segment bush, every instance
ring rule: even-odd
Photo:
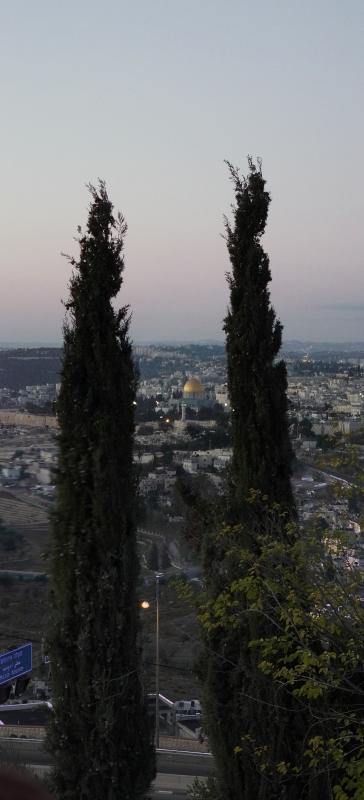
[[[224,800],[223,795],[220,791],[215,777],[208,777],[206,781],[203,781],[195,777],[192,785],[188,787],[187,794],[190,800]]]
[[[23,540],[23,536],[12,529],[5,526],[3,522],[0,519],[0,550],[6,552],[10,552],[15,550],[22,544]]]

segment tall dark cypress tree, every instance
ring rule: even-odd
[[[111,302],[121,288],[124,265],[122,255],[126,225],[122,216],[115,217],[104,183],[97,188],[90,186],[92,198],[86,232],[79,237],[80,252],[78,260],[70,259],[74,269],[67,306],[69,318],[64,330],[64,353],[61,389],[58,402],[58,417],[60,426],[57,495],[53,524],[54,537],[52,587],[53,616],[50,637],[54,714],[48,741],[56,762],[55,781],[58,800],[134,800],[143,796],[155,774],[154,758],[145,711],[139,666],[136,585],[138,570],[135,517],[136,489],[132,466],[134,421],[133,414],[136,380],[128,332],[129,323],[127,306],[116,312]]]
[[[290,714],[290,700],[260,672],[252,641],[273,633],[263,616],[248,613],[249,601],[241,609],[240,624],[236,624],[236,608],[232,606],[232,623],[224,610],[227,596],[234,596],[233,584],[239,587],[248,574],[250,559],[259,558],[261,536],[267,533],[284,541],[289,539],[286,521],[296,516],[290,481],[292,452],[288,436],[285,364],[276,360],[281,344],[281,326],[271,305],[268,288],[271,277],[268,258],[260,242],[266,223],[270,199],[261,170],[249,159],[250,172],[246,179],[241,178],[237,170],[228,164],[235,191],[236,204],[233,210],[233,225],[226,221],[227,243],[232,269],[228,278],[230,289],[230,306],[225,322],[229,390],[232,420],[233,454],[227,503],[227,519],[233,533],[206,531],[204,553],[207,596],[212,608],[216,608],[217,626],[205,629],[205,652],[200,671],[205,684],[204,707],[209,738],[215,757],[220,786],[224,800],[293,800],[300,797],[297,780],[281,789],[268,770],[261,772],[255,754],[267,746],[267,762],[290,761],[296,742],[297,708]],[[277,508],[276,525],[271,526],[272,517],[267,508],[273,505]],[[238,554],[240,549],[246,553],[246,560],[230,557],[234,547]],[[221,613],[225,614],[226,624],[220,625]],[[252,503],[252,490],[258,500]]]
[[[230,290],[230,306],[225,322],[229,393],[232,411],[233,451],[232,475],[237,505],[241,509],[243,500],[251,489],[256,489],[288,509],[294,508],[290,481],[292,454],[287,425],[286,371],[284,363],[275,361],[281,346],[282,327],[271,305],[268,286],[271,279],[269,258],[259,241],[265,230],[270,200],[259,164],[258,170],[249,158],[250,174],[243,180],[237,170],[228,164],[235,190],[234,225],[226,221],[227,243],[232,269],[228,279]]]

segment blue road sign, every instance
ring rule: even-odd
[[[0,685],[8,683],[25,674],[31,672],[32,668],[32,644],[28,643],[10,651],[0,654]]]

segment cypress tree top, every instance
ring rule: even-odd
[[[293,504],[290,480],[292,453],[288,435],[286,391],[287,383],[284,363],[275,361],[281,346],[282,327],[271,305],[268,285],[271,279],[269,259],[260,242],[266,223],[270,200],[258,160],[258,168],[248,158],[250,171],[247,178],[242,178],[237,170],[227,161],[235,192],[235,205],[233,209],[233,225],[226,220],[226,236],[232,271],[228,276],[230,291],[230,306],[225,322],[228,371],[228,384],[232,413],[233,445],[232,477],[235,500],[239,506],[251,489],[259,490],[270,499],[289,508]]]

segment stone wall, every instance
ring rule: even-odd
[[[0,410],[0,425],[22,427],[47,428],[56,429],[59,427],[57,418],[54,416],[47,416],[32,414],[20,413],[13,411]]]

